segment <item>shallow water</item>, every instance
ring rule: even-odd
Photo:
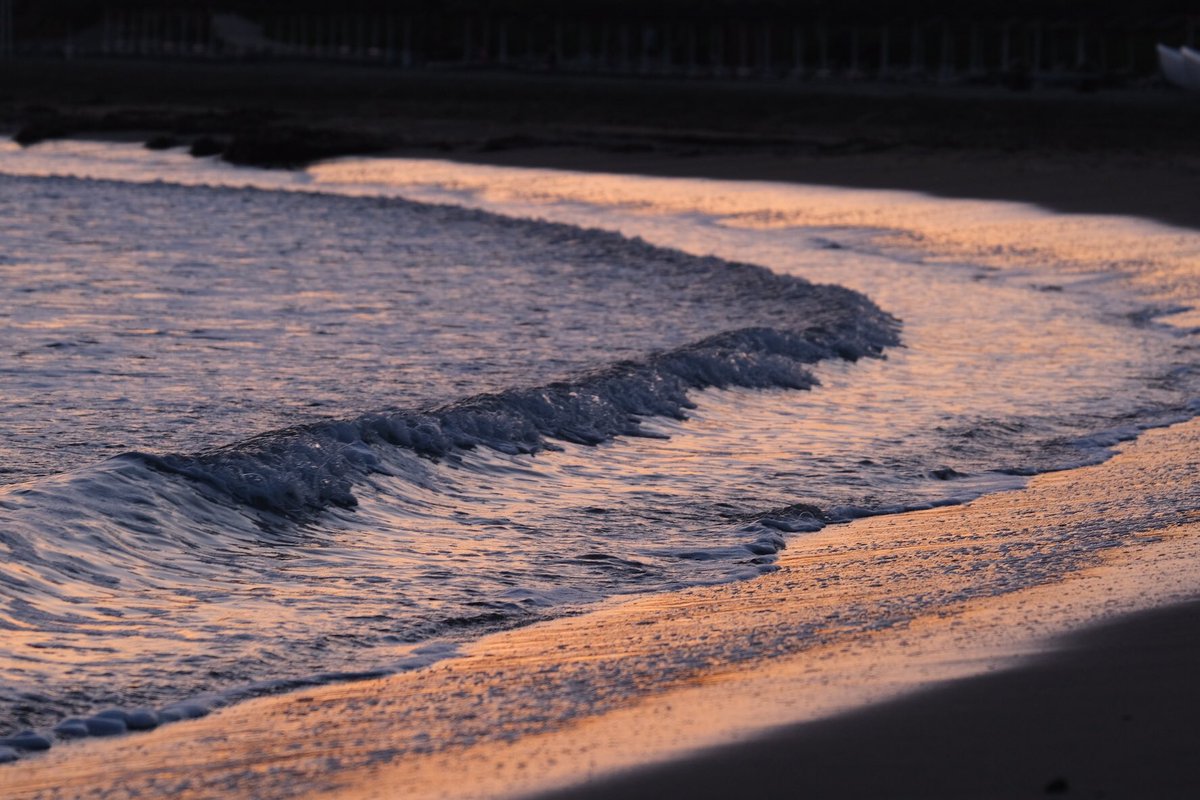
[[[0,732],[116,705],[161,707],[198,695],[227,700],[281,681],[420,665],[479,632],[565,612],[603,596],[754,576],[769,568],[785,537],[853,516],[945,503],[1020,484],[1022,474],[1097,461],[1112,442],[1195,411],[1195,343],[1182,310],[1200,296],[1193,267],[1200,237],[1137,221],[1063,217],[1020,206],[933,200],[916,195],[559,173],[398,160],[342,160],[293,174],[245,170],[125,145],[59,142],[24,150],[0,146],[0,265],[6,280],[0,324],[5,385],[1,624]],[[1017,573],[1006,589],[1044,579],[1073,560]]]

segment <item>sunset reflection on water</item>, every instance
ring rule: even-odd
[[[14,374],[40,374],[47,385],[10,386],[5,400],[28,413],[18,432],[50,443],[0,496],[7,513],[48,550],[39,510],[52,505],[83,576],[64,585],[20,566],[17,540],[3,542],[14,586],[48,585],[39,611],[74,628],[18,628],[5,652],[10,679],[34,686],[85,684],[105,700],[110,675],[130,676],[146,699],[338,669],[395,667],[432,639],[464,647],[484,632],[578,612],[621,593],[654,592],[645,624],[621,629],[590,654],[586,621],[563,642],[538,641],[508,664],[496,638],[444,686],[427,671],[397,681],[418,697],[404,748],[467,747],[492,735],[524,737],[625,704],[665,677],[686,684],[699,668],[842,644],[900,622],[936,618],[949,607],[1047,584],[1162,526],[1103,527],[1103,490],[1076,498],[1056,483],[1059,501],[1077,500],[1093,524],[1082,534],[1030,507],[903,516],[802,534],[805,523],[940,505],[1026,484],[1025,472],[1093,463],[1142,427],[1190,416],[1196,396],[1195,347],[1185,333],[1200,295],[1200,237],[1138,220],[1059,216],[1025,206],[813,187],[580,174],[393,159],[335,161],[298,173],[255,171],[114,144],[61,142],[19,151],[0,145],[0,172],[12,175],[74,175],[118,181],[70,187],[125,202],[162,224],[107,233],[47,214],[55,236],[14,235],[8,274],[31,291],[7,299],[3,334],[45,347],[0,355]],[[296,520],[197,502],[187,479],[174,474],[150,493],[141,463],[97,461],[119,449],[200,450],[230,443],[244,450],[298,422],[453,403],[473,394],[527,389],[740,327],[743,298],[721,294],[732,268],[656,254],[578,229],[542,229],[487,217],[370,202],[377,196],[411,198],[618,232],[698,257],[712,255],[862,292],[901,321],[901,343],[877,359],[820,362],[813,391],[716,389],[692,392],[686,419],[644,418],[645,437],[625,436],[528,454],[481,447],[422,457],[396,446],[351,487],[358,506],[327,504]],[[505,698],[516,661],[561,672],[531,694],[551,712]],[[764,527],[796,523],[787,556],[748,551]],[[786,579],[725,586],[719,599],[669,591],[764,574],[782,565]],[[652,639],[656,613],[679,625],[667,646]],[[172,184],[261,188],[254,194],[190,192]],[[40,401],[58,410],[52,437],[36,428],[52,415],[31,411]],[[726,618],[713,609],[744,591],[747,600]],[[371,701],[342,687],[354,713],[360,713]],[[543,651],[562,643],[574,648],[562,664]],[[91,505],[62,503],[82,484]],[[204,215],[182,217],[176,210],[202,201]],[[435,232],[428,219],[441,213],[453,222]],[[771,617],[778,602],[790,606],[786,621]],[[1009,525],[1010,512],[1034,521]]]

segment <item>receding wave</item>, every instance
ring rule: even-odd
[[[89,658],[60,675],[53,659],[28,670],[45,691],[0,687],[11,727],[43,724],[112,704],[111,719],[156,706],[169,717],[199,712],[179,699],[206,695],[214,703],[320,675],[346,676],[363,672],[356,655],[366,646],[377,650],[370,663],[414,664],[404,651],[432,638],[519,623],[563,605],[591,601],[611,593],[746,576],[768,569],[785,531],[811,530],[822,523],[805,509],[715,523],[696,542],[649,542],[643,561],[606,551],[604,534],[574,542],[568,523],[546,526],[557,543],[523,546],[520,520],[471,519],[474,542],[496,531],[495,548],[512,548],[514,561],[487,565],[484,575],[463,575],[428,542],[441,542],[460,513],[455,495],[492,481],[487,468],[443,469],[483,450],[501,459],[608,442],[620,437],[663,437],[651,420],[683,420],[694,406],[691,394],[709,388],[804,390],[818,383],[810,368],[821,360],[876,357],[898,342],[899,323],[863,296],[845,289],[776,276],[745,264],[730,267],[752,277],[763,276],[775,308],[791,312],[776,325],[728,329],[684,345],[609,363],[557,381],[294,426],[192,454],[130,452],[91,466],[6,487],[0,496],[7,522],[0,538],[10,569],[0,575],[0,589],[11,600],[0,627],[27,635],[34,650],[85,649],[88,632],[142,640],[144,663],[118,685],[93,686],[72,696],[69,675],[101,667],[108,657]],[[230,621],[269,597],[274,633],[233,647],[228,637]],[[321,614],[344,613],[356,622],[350,630],[315,632],[305,610],[321,594]],[[174,597],[171,603],[120,604],[116,615],[96,596],[137,597],[146,592]],[[537,481],[554,476],[554,460],[539,461],[529,502],[537,498]],[[305,565],[335,552],[344,558],[313,573]],[[419,601],[404,596],[414,582],[426,596]],[[401,560],[410,562],[393,576],[379,575]],[[668,565],[703,563],[682,573]],[[288,650],[280,678],[278,648]],[[405,531],[393,527],[398,514],[406,520]]]

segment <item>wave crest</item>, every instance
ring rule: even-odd
[[[329,506],[354,506],[353,484],[371,472],[414,473],[398,450],[435,459],[481,446],[510,454],[528,454],[556,447],[554,440],[594,446],[620,436],[647,436],[640,422],[647,417],[685,418],[691,391],[727,387],[809,389],[819,382],[806,367],[823,359],[876,357],[897,340],[896,322],[859,295],[836,287],[812,287],[852,305],[837,327],[814,326],[792,331],[755,327],[729,331],[637,361],[622,361],[571,379],[536,387],[484,394],[425,409],[366,414],[355,419],[314,423],[264,434],[229,446],[193,455],[124,454],[157,470],[188,477],[255,508],[281,514],[305,513]]]

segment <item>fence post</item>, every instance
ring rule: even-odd
[[[1011,47],[1010,32],[1011,22],[1007,21],[1002,25],[1001,40],[1001,49],[1000,62],[1001,72],[1006,75],[1009,73],[1011,60],[1010,51]]]
[[[722,24],[714,23],[710,30],[710,34],[711,38],[709,59],[712,72],[715,76],[724,76],[725,55],[724,50],[724,29]]]
[[[944,82],[949,80],[953,77],[954,71],[953,41],[951,29],[948,22],[943,21],[942,26],[942,30],[940,80]]]
[[[970,73],[974,76],[982,75],[985,71],[984,66],[984,60],[982,44],[982,35],[978,23],[972,23],[970,30]]]
[[[107,57],[112,55],[113,51],[113,43],[111,9],[106,7],[103,16],[103,35],[102,54]],[[0,28],[6,29],[3,22],[0,22]],[[7,1],[2,4],[7,6]]]
[[[698,73],[697,58],[697,39],[695,23],[689,23],[687,27],[687,51],[688,75],[693,76]]]
[[[859,76],[859,31],[857,27],[852,27],[850,35],[850,60],[848,77],[856,80]]]
[[[750,46],[748,30],[746,23],[738,23],[739,64],[737,72],[738,77],[744,77],[750,72]]]
[[[598,71],[606,73],[614,71],[617,60],[616,56],[613,50],[613,46],[610,23],[606,18],[600,26],[600,37],[598,47],[598,61],[597,65]]]
[[[819,27],[819,52],[820,58],[819,77],[824,78],[830,77],[830,71],[828,41],[828,29],[825,23],[821,23]]]
[[[651,47],[654,37],[654,32],[652,27],[647,23],[643,23],[641,27],[641,41],[638,72],[644,74],[648,73],[650,69],[650,55]]]
[[[630,74],[636,71],[634,48],[636,44],[634,39],[635,30],[631,23],[622,22],[617,33],[617,44],[618,42],[620,72]]]
[[[1036,74],[1041,71],[1042,59],[1042,25],[1040,21],[1035,21],[1032,33],[1033,41],[1032,68],[1032,73]]]
[[[880,48],[878,74],[879,78],[887,78],[890,74],[890,29],[885,26],[880,30]]]
[[[924,40],[920,24],[914,23],[912,27],[910,49],[910,72],[914,75],[919,75],[923,73],[925,68],[924,45]]]
[[[760,40],[760,57],[761,73],[763,77],[773,77],[773,59],[771,45],[771,27],[767,24],[763,24],[760,30],[759,38]]]
[[[0,59],[10,60],[13,56],[14,44],[13,21],[13,5],[12,0],[0,0]]]
[[[797,25],[793,30],[793,76],[797,78],[803,77],[805,65],[804,62],[804,30]]]
[[[667,75],[671,74],[672,64],[673,34],[670,22],[663,22],[661,36],[661,44],[659,73],[662,75]]]

